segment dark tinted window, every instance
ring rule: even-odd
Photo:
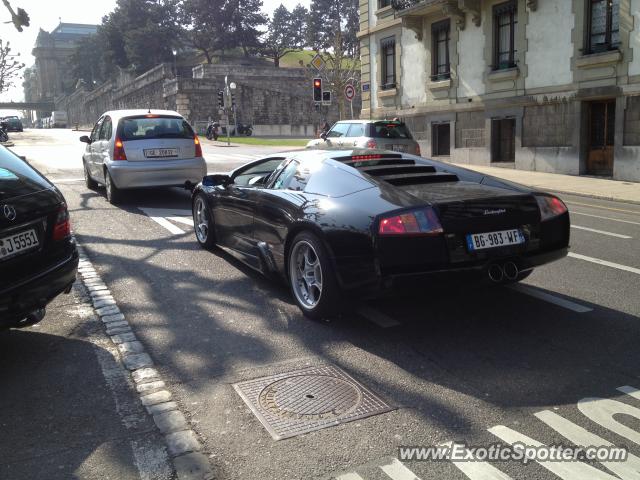
[[[4,147],[0,147],[0,201],[4,201],[12,198],[49,188],[52,186],[25,162]]]
[[[277,156],[276,158],[270,159],[256,165],[247,168],[239,172],[233,177],[234,184],[241,186],[247,186],[251,180],[257,177],[266,177],[273,173],[279,165],[283,162],[283,158]]]
[[[370,136],[376,138],[385,138],[408,139],[412,138],[410,133],[405,124],[393,122],[377,122],[370,125],[371,132]]]
[[[121,136],[122,140],[126,141],[165,138],[194,138],[194,133],[190,125],[183,119],[179,117],[157,116],[142,116],[122,119],[121,124],[122,131]]]
[[[339,197],[369,188],[373,187],[372,183],[360,176],[344,170],[335,164],[324,162],[318,168],[314,168],[309,178],[305,188],[305,192],[329,196],[330,197]]]

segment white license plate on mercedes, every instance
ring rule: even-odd
[[[146,158],[156,158],[173,157],[177,157],[178,153],[176,148],[163,148],[161,149],[145,149],[144,154]]]
[[[525,237],[519,229],[512,229],[503,231],[491,232],[472,234],[468,234],[466,238],[469,251],[500,247],[525,243]]]
[[[12,256],[39,246],[39,242],[35,229],[28,230],[5,237],[0,238],[0,260]]]

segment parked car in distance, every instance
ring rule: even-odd
[[[7,131],[19,132],[23,132],[23,126],[22,122],[18,116],[7,116],[1,119],[5,124],[7,128]]]
[[[106,189],[107,199],[114,204],[120,202],[124,190],[151,187],[166,187],[177,186],[190,187],[201,181],[207,170],[199,138],[187,121],[175,111],[155,110],[120,110],[105,112],[97,121],[90,135],[80,137],[81,141],[87,144],[83,157],[84,173],[86,186],[92,190],[102,183]]]
[[[193,191],[192,210],[197,241],[205,248],[220,246],[251,267],[271,277],[280,277],[289,284],[295,301],[305,315],[316,318],[330,316],[340,311],[341,300],[376,295],[386,290],[419,289],[422,295],[429,295],[433,288],[449,280],[459,290],[464,279],[472,283],[506,284],[523,280],[537,267],[564,257],[568,252],[570,225],[567,206],[555,196],[452,165],[411,155],[377,150],[350,149],[346,150],[305,150],[271,155],[245,165],[227,174],[208,175]]]
[[[67,115],[66,111],[53,111],[50,120],[50,128],[67,128]]]
[[[403,122],[395,120],[349,120],[336,122],[327,132],[322,134],[321,138],[310,141],[306,148],[334,149],[351,148],[362,148],[388,150],[412,154],[420,156],[420,146],[413,138],[408,128]]]
[[[24,327],[40,321],[44,315],[46,305],[59,294],[70,291],[76,276],[78,256],[75,242],[71,234],[71,227],[66,204],[63,196],[57,188],[20,158],[4,147],[0,148],[0,328]]]

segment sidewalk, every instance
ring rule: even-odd
[[[497,167],[492,167],[463,164],[453,164],[455,165],[525,185],[554,192],[580,195],[594,198],[640,204],[640,183],[610,180],[598,178],[538,172]]]

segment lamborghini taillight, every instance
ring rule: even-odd
[[[443,233],[442,227],[435,211],[431,207],[426,207],[395,215],[382,217],[379,222],[378,233],[382,236],[415,235],[437,235]]]

